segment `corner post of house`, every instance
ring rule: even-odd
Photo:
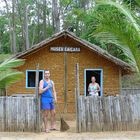
[[[120,94],[119,95],[122,93],[122,72],[120,68],[119,71],[119,87],[120,91],[119,89]]]
[[[40,132],[40,102],[39,89],[39,64],[37,64],[36,67],[36,80],[35,87],[36,85],[35,89],[35,93],[36,97],[35,95],[36,101],[36,132]]]
[[[76,67],[76,82],[75,95],[75,99],[76,113],[76,132],[80,132],[79,125],[79,103],[78,105],[80,92],[79,85],[79,65],[77,62]]]

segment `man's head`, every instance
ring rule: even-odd
[[[49,70],[45,70],[44,73],[45,80],[46,78],[47,80],[50,76],[50,71]]]
[[[96,81],[96,78],[93,76],[92,75],[91,80],[93,83]]]

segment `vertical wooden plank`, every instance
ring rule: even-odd
[[[137,127],[138,125],[138,130],[140,130],[140,94],[136,94],[137,96],[137,103],[138,115],[138,120]]]
[[[90,121],[89,108],[89,98],[91,97],[85,97],[86,100],[85,105],[85,109],[86,113],[85,111],[86,116],[85,114],[86,124],[86,132],[89,132],[90,130]]]
[[[10,110],[10,99],[7,95],[7,103],[6,108],[7,112],[6,110],[7,114],[6,117],[7,129],[6,131],[9,131],[10,124],[9,123]]]
[[[103,96],[99,96],[98,98],[99,110],[99,117],[100,127],[100,131],[103,131],[103,111],[102,100]]]
[[[79,64],[76,64],[76,84],[75,95],[75,99],[76,113],[76,132],[80,132],[79,129],[79,122],[80,124],[79,119],[79,113],[78,109],[79,111],[79,106],[78,101],[80,93],[79,92],[80,88],[79,90]]]
[[[77,127],[77,132],[82,132],[82,127],[81,129],[82,125],[81,127],[82,123],[82,109],[83,111],[82,106],[82,96],[79,96],[78,101],[78,114],[75,116],[79,117],[77,119],[78,121],[77,123],[78,127],[77,125],[78,129]]]
[[[137,97],[138,106],[137,104],[138,110],[138,119],[139,117],[138,122],[138,130],[140,130],[140,94],[137,94],[138,99]]]
[[[119,100],[120,102],[119,97],[118,95],[116,98],[115,96],[115,99],[113,103],[115,103],[113,105],[115,116],[115,131],[119,131],[120,129],[120,125],[121,127],[120,123],[121,125],[121,113],[120,108],[120,104]]]
[[[130,96],[131,100],[130,105],[131,109],[132,119],[132,130],[135,130],[135,104],[134,106],[135,102],[135,95],[132,95]]]
[[[114,97],[113,96],[109,96],[108,99],[108,104],[109,108],[108,106],[109,110],[109,123],[108,121],[109,127],[109,131],[114,129],[113,126],[114,116],[113,112],[114,114],[113,109],[113,105],[112,101]]]
[[[34,130],[36,130],[36,114],[37,116],[36,109],[36,97],[35,97],[33,102],[34,108],[34,113],[33,111],[34,116],[35,116],[33,120],[34,122]]]
[[[93,132],[96,131],[96,127],[95,118],[95,98],[93,97],[91,97],[92,101],[91,108],[92,109],[91,112],[92,126],[92,130]]]
[[[25,107],[24,102],[24,98],[20,97],[21,98],[21,102],[22,108],[20,116],[21,120],[21,131],[25,132],[24,131],[24,117],[25,119],[24,113],[24,109]]]
[[[29,124],[29,108],[30,98],[32,97],[27,97],[29,98],[26,98],[27,105],[26,110],[26,115],[27,113],[26,118],[26,127],[27,131],[30,131]]]
[[[99,97],[97,96],[94,97],[95,99],[96,106],[95,104],[96,112],[96,131],[100,131],[100,118],[99,113],[100,115],[99,111],[100,113],[99,108],[100,108],[99,103]]]
[[[67,62],[68,64],[67,59],[67,52],[64,52],[64,112],[67,112],[67,88],[68,74],[68,69]]]
[[[114,96],[109,96],[108,100],[109,98],[109,110],[110,114],[109,121],[109,131],[112,130],[114,130],[115,125],[114,127],[115,124],[114,123],[115,118],[113,117],[115,116],[113,108],[113,102]]]
[[[19,99],[16,97],[15,96],[16,102],[16,108],[15,106],[16,114],[16,128],[18,132],[19,130],[19,120],[18,122],[19,118],[19,110],[18,112]]]
[[[5,95],[4,100],[4,109],[3,107],[4,111],[4,131],[7,131],[7,120],[6,117],[7,119],[6,113],[7,115],[7,106],[6,108],[7,104],[7,97]]]
[[[9,132],[12,131],[10,132],[14,131],[13,121],[14,117],[13,115],[14,109],[14,103],[12,99],[13,99],[13,98],[9,96],[8,99],[9,99],[8,106],[8,113],[7,117],[8,121],[8,127],[9,125],[8,130]]]
[[[3,110],[3,106],[4,102],[3,104],[4,100],[3,97],[0,97],[0,131],[4,131],[4,119],[3,112],[4,114]]]
[[[36,132],[40,132],[40,102],[39,89],[39,64],[37,64],[36,69],[36,86],[35,90],[36,96]]]
[[[128,94],[126,97],[126,106],[127,110],[126,108],[127,114],[127,131],[130,131],[131,129],[132,124],[132,120],[131,111],[132,113],[130,106],[130,96]]]
[[[99,127],[98,113],[98,97],[94,96],[91,98],[93,98],[93,102],[92,107],[93,111],[92,109],[93,117],[92,115],[93,121],[93,127],[92,127],[94,132],[98,131]]]
[[[140,120],[139,115],[139,109],[140,111],[139,106],[140,105],[139,102],[140,102],[138,94],[135,94],[134,98],[135,96],[135,102],[136,116],[136,122],[135,120],[136,126],[136,130],[140,130],[137,128],[139,128],[138,123],[139,125],[139,118]]]
[[[129,110],[130,118],[131,122],[130,123],[129,130],[132,131],[133,129],[133,106],[132,108],[133,104],[133,99],[132,101],[133,95],[131,94],[128,95],[129,99]]]
[[[13,130],[11,131],[17,131],[17,127],[15,122],[16,120],[17,115],[16,112],[16,108],[15,110],[16,106],[16,101],[17,101],[15,97],[11,97],[12,106],[11,107],[10,112],[11,116],[10,120],[11,124],[11,130],[9,131]]]
[[[90,128],[92,133],[93,131],[93,124],[94,126],[93,121],[93,100],[92,95],[89,100],[90,104],[89,105],[90,111],[90,115],[91,127]]]
[[[121,105],[122,111],[121,109],[122,119],[122,130],[127,130],[127,109],[128,107],[126,103],[126,96],[121,96],[120,100],[121,98]]]
[[[86,110],[85,106],[86,102],[86,99],[83,95],[82,102],[83,102],[82,105],[83,110],[82,113],[82,118],[83,116],[82,121],[82,125],[83,129],[82,132],[86,132],[86,112],[85,114]]]
[[[108,106],[109,106],[108,103],[108,97],[104,97],[104,101],[103,99],[104,103],[103,102],[104,106],[104,131],[108,131],[109,129],[109,120],[110,114]]]

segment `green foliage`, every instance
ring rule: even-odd
[[[24,64],[24,60],[18,59],[8,59],[10,60],[6,60],[0,64],[0,89],[4,89],[8,86],[18,81],[23,77],[23,73],[15,70],[14,68],[18,67]]]
[[[21,80],[22,76],[23,78],[23,73],[21,72],[16,72],[9,70],[11,71],[7,70],[2,72],[1,71],[0,78],[0,89],[4,89],[3,88],[8,86],[20,80]]]
[[[99,5],[96,10],[96,14],[97,24],[95,31],[93,31],[93,35],[97,37],[102,42],[109,44],[109,43],[114,44],[116,45],[114,46],[119,46],[125,53],[126,55],[130,57],[131,60],[133,60],[133,65],[135,64],[135,60],[139,71],[140,69],[140,52],[138,46],[138,45],[140,41],[140,30],[139,25],[137,21],[138,20],[133,12],[129,11],[131,10],[127,8],[126,5],[121,5],[118,3],[111,1],[106,0],[104,1],[100,0],[98,1],[97,1]],[[132,52],[133,56],[131,54]]]
[[[8,59],[10,60],[6,60],[0,64],[0,71],[2,71],[13,68],[20,66],[24,64],[24,61],[21,59]]]
[[[136,15],[140,10],[140,4],[139,0],[132,0],[134,1],[126,0],[122,0],[123,4],[116,3],[115,0],[112,1],[108,0],[97,0],[97,5],[95,5],[94,0],[59,0],[59,15],[61,19],[62,30],[72,26],[76,35],[89,41],[99,46],[107,51],[111,54],[133,65],[137,64],[140,69],[139,58],[139,51],[138,47],[140,43],[140,31],[139,27],[140,23],[140,19]],[[28,20],[29,38],[29,42],[30,46],[31,46],[43,40],[47,37],[50,37],[54,32],[54,26],[52,22],[53,21],[52,10],[52,1],[46,1],[46,8],[42,0],[24,0],[16,2],[15,12],[16,34],[16,44],[18,52],[25,50],[25,22],[25,7],[28,6]],[[12,10],[10,5],[9,7],[10,15],[6,13],[6,9],[2,9],[0,13],[0,53],[9,53],[11,44],[10,43],[10,33],[8,24],[10,20],[12,24]],[[44,15],[44,7],[46,10],[46,32],[44,37],[44,21],[43,23]],[[9,0],[8,3],[11,1]]]

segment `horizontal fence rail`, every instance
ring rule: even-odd
[[[35,97],[0,97],[0,131],[33,131],[33,133],[36,129],[36,108]]]
[[[133,94],[135,95],[130,95],[124,96],[126,95],[117,96],[99,97],[95,97],[87,96],[89,97],[79,96],[78,99],[78,128],[79,132],[86,132],[105,131],[114,131],[133,130],[140,130],[140,94]]]
[[[121,95],[136,94],[140,94],[140,88],[122,88],[121,93]]]

